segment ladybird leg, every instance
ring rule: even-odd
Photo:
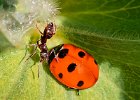
[[[80,95],[80,93],[79,89],[75,89],[78,91],[76,91],[78,96]]]

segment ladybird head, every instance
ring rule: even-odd
[[[55,57],[57,53],[58,54],[59,53],[61,48],[62,48],[63,44],[61,44],[57,46],[50,50],[50,53],[48,63],[50,64]]]
[[[55,34],[55,25],[51,22],[49,23],[48,23],[44,30],[44,35],[46,35],[46,38],[49,39]]]

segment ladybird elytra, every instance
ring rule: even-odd
[[[78,89],[85,89],[90,87],[94,85],[98,79],[99,70],[98,67],[97,63],[94,62],[94,58],[92,56],[82,49],[70,44],[64,44],[59,46],[58,45],[59,49],[56,49],[57,47],[55,48],[57,57],[58,58],[52,57],[51,56],[50,66],[50,70],[51,72],[58,81],[67,86],[71,88]],[[52,56],[54,56],[53,54]]]

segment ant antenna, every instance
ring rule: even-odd
[[[43,34],[40,30],[37,25],[37,24],[36,22],[36,26],[37,30],[41,33],[42,36]]]

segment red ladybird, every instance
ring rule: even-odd
[[[69,44],[63,44],[58,46],[53,49],[54,52],[51,53],[49,57],[49,61],[48,61],[50,66],[50,70],[51,72],[58,81],[70,88],[81,90],[79,89],[85,89],[90,87],[94,85],[98,79],[99,71],[98,66],[95,60],[92,56],[82,49],[79,48],[73,45]]]

